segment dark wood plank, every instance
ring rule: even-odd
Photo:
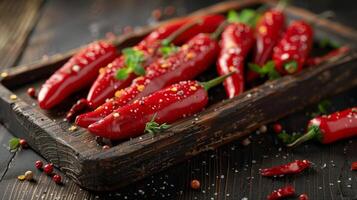
[[[0,54],[2,57],[0,61],[0,69],[3,68],[9,67],[14,65],[18,56],[22,51],[25,43],[33,27],[36,22],[39,15],[39,10],[42,4],[43,0],[32,0],[28,1],[24,0],[17,1],[5,0],[0,2],[0,20],[1,18],[0,25],[1,23],[0,32]]]

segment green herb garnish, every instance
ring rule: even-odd
[[[161,125],[156,122],[155,121],[155,120],[157,113],[155,113],[152,118],[150,122],[147,122],[145,128],[145,132],[149,133],[150,134],[155,135],[155,134],[163,131],[171,127],[169,126],[171,125],[169,125],[165,123],[161,124]]]
[[[145,74],[145,70],[142,65],[142,62],[145,60],[144,55],[140,50],[136,50],[132,48],[126,48],[122,50],[122,53],[124,57],[125,61],[125,66],[127,67],[117,70],[116,74],[116,78],[120,80],[124,80],[128,77],[130,73],[134,73],[139,76],[141,76]]]
[[[250,70],[255,72],[257,73],[262,77],[268,76],[270,80],[272,80],[276,79],[280,77],[280,75],[275,69],[275,63],[272,61],[268,61],[264,66],[260,67],[259,65],[251,63],[248,64]]]
[[[227,17],[228,22],[237,22],[244,23],[250,26],[255,27],[256,23],[258,20],[260,16],[255,10],[251,9],[243,9],[241,12],[237,13],[236,11],[232,10],[229,11]]]
[[[18,138],[14,138],[16,137],[12,138],[9,140],[9,147],[10,151],[12,151],[17,150],[20,146],[20,139]]]

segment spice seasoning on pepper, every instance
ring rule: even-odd
[[[87,130],[96,135],[111,139],[125,139],[137,136],[144,133],[147,122],[150,122],[155,114],[155,121],[158,125],[166,123],[171,123],[186,116],[190,116],[202,110],[208,104],[208,97],[207,90],[223,81],[228,76],[235,72],[231,73],[206,82],[200,83],[196,81],[183,81],[165,88],[133,102],[114,111],[114,113],[120,113],[120,117],[115,117],[113,113],[104,118],[104,119],[90,125]],[[179,91],[183,91],[183,95],[178,95]],[[196,89],[191,89],[193,85]],[[177,88],[174,91],[173,88]]]
[[[105,102],[107,98],[112,98],[116,92],[130,85],[134,78],[139,74],[143,74],[143,71],[152,63],[162,56],[163,53],[167,53],[166,51],[162,52],[161,49],[169,50],[174,48],[169,48],[171,42],[176,45],[179,45],[200,33],[208,33],[213,32],[224,19],[223,15],[208,15],[197,18],[187,18],[159,28],[151,33],[140,42],[140,43],[126,51],[126,53],[118,57],[111,63],[105,67],[100,69],[99,75],[91,87],[86,100],[73,107],[69,113],[68,119],[72,118],[81,111],[87,108],[94,109]],[[128,67],[129,64],[132,67]]]
[[[169,85],[180,81],[192,79],[207,69],[214,61],[218,53],[219,48],[216,39],[207,34],[198,34],[177,51],[167,57],[160,58],[149,66],[147,68],[145,76],[141,76],[135,79],[130,86],[120,91],[120,95],[107,102],[93,111],[78,116],[76,120],[76,124],[83,127],[87,127],[91,124],[103,118],[113,112],[114,110],[131,102],[161,89]],[[191,58],[186,58],[190,53],[194,53],[196,55]]]
[[[102,41],[97,41],[90,44],[86,47],[73,56],[70,60],[54,73],[42,86],[39,92],[38,97],[39,106],[43,109],[49,109],[62,102],[65,98],[94,81],[98,71],[100,67],[104,66],[113,60],[116,56],[116,48],[112,44]]]

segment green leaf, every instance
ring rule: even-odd
[[[171,125],[169,125],[165,123],[161,124],[161,125],[156,122],[155,121],[155,120],[157,113],[155,113],[152,118],[150,122],[147,122],[145,128],[145,132],[150,134],[155,135],[155,134],[163,131],[171,127],[169,126]]]
[[[116,79],[120,80],[124,80],[127,79],[128,75],[129,75],[128,70],[127,68],[123,68],[118,70],[117,69],[116,75]]]
[[[9,141],[9,146],[10,150],[15,150],[19,148],[20,144],[20,139],[18,138],[11,138]]]
[[[227,18],[228,22],[239,22],[239,20],[240,18],[238,13],[234,10],[230,10],[228,13]]]
[[[320,40],[319,44],[320,48],[325,48],[330,47],[336,49],[342,46],[336,42],[331,40],[328,38],[324,38]]]
[[[259,65],[251,63],[248,64],[249,69],[257,73],[262,77],[268,76],[270,80],[272,80],[276,79],[280,77],[280,75],[275,69],[275,65],[273,61],[269,61],[262,67],[259,66]]]
[[[229,11],[227,17],[228,22],[238,22],[246,24],[250,26],[255,27],[256,23],[258,20],[260,16],[255,10],[251,9],[244,9],[239,13],[235,12],[237,11],[231,10]]]
[[[290,74],[295,73],[297,71],[298,67],[298,63],[294,60],[284,63],[284,69]]]
[[[171,54],[177,51],[178,49],[179,48],[173,45],[169,45],[167,46],[163,46],[160,48],[160,52],[162,53],[164,57],[167,57]]]
[[[143,52],[139,51],[141,50],[136,50],[132,48],[126,48],[122,50],[122,53],[124,57],[124,60],[125,68],[122,68],[118,70],[115,76],[117,79],[122,80],[126,79],[129,75],[129,74],[133,72],[138,75],[143,75],[145,74],[145,70],[142,65],[142,62],[145,60]]]
[[[133,70],[133,71],[136,75],[141,76],[145,75],[145,69],[140,65],[134,65]]]
[[[252,63],[248,63],[248,66],[250,70],[255,72],[261,75],[265,75],[265,73],[262,68],[262,67],[259,66],[259,65]]]
[[[331,105],[331,102],[327,100],[324,100],[320,102],[317,107],[318,107],[318,110],[320,114],[324,114],[328,113],[328,110]]]

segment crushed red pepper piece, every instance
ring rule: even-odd
[[[271,176],[275,176],[291,174],[297,174],[303,171],[311,166],[311,162],[307,160],[294,160],[296,161],[292,162],[282,165],[269,168],[261,169],[260,173],[261,173],[262,176],[266,176],[270,177]]]
[[[295,194],[295,190],[293,186],[287,185],[289,186],[282,187],[284,188],[279,188],[278,190],[274,190],[271,194],[267,196],[267,200],[276,200],[281,199],[287,197],[294,196]]]

